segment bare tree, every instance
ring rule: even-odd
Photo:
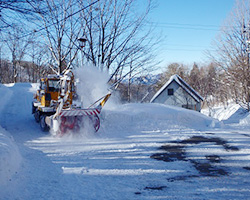
[[[21,75],[23,67],[20,64],[23,58],[24,59],[27,52],[30,41],[33,36],[33,31],[27,33],[27,30],[25,30],[30,19],[34,17],[36,13],[34,9],[31,5],[38,3],[43,0],[0,0],[0,28],[1,40],[0,40],[2,51],[6,52],[10,52],[8,55],[11,59],[12,66],[7,70],[9,74],[7,79],[4,81],[11,82],[22,81],[23,74]],[[5,69],[6,71],[6,63],[4,64]],[[42,9],[41,12],[45,12]]]
[[[0,80],[1,78],[1,83],[10,83],[13,81],[11,80],[10,79],[12,73],[10,69],[10,65],[11,65],[9,62],[9,61],[2,59],[1,60],[1,75]]]
[[[0,14],[1,12],[0,19],[0,26],[1,30],[11,27],[12,27],[14,23],[16,25],[21,23],[24,19],[24,17],[31,17],[35,12],[31,5],[32,4],[36,4],[43,0],[0,0]]]
[[[147,15],[152,10],[152,2],[148,0],[144,11],[140,13],[135,10],[138,1],[132,0],[102,0],[86,9],[82,9],[82,25],[84,28],[84,33],[87,39],[87,45],[84,51],[84,55],[88,61],[92,62],[97,67],[101,70],[107,70],[111,75],[111,79],[113,78],[120,79],[129,71],[136,73],[141,70],[150,63],[155,56],[153,56],[153,46],[158,43],[151,36],[152,32],[150,28],[147,29],[145,25]],[[81,6],[86,1],[79,0]],[[89,4],[94,1],[88,0]]]
[[[46,74],[46,72],[50,71],[48,66],[50,58],[50,55],[49,50],[46,45],[45,45],[34,39],[33,39],[30,44],[29,46],[28,53],[27,52],[29,62],[25,65],[29,66],[27,68],[27,73],[29,77],[29,82],[35,82],[40,78],[42,74]]]
[[[23,29],[18,27],[12,27],[12,31],[8,31],[7,35],[6,33],[5,35],[6,39],[4,40],[11,54],[12,69],[12,73],[11,78],[13,82],[17,82],[19,76],[19,81],[22,81],[22,76],[21,71],[22,73],[22,67],[20,64],[22,60],[27,52],[27,49],[30,44],[32,40],[33,35],[30,35],[29,38],[24,39],[20,39],[19,36],[23,33]]]
[[[152,30],[150,26],[144,26],[146,23],[146,18],[152,7],[152,0],[148,0],[144,10],[137,11],[139,1],[131,0],[69,0],[59,1],[61,0],[18,0],[2,1],[0,0],[0,9],[5,9],[3,5],[7,5],[12,12],[23,14],[33,13],[33,23],[32,28],[37,38],[43,38],[44,43],[50,52],[47,61],[48,66],[56,73],[61,73],[66,69],[74,65],[75,58],[77,58],[79,49],[77,39],[82,36],[86,36],[87,44],[83,50],[83,54],[86,60],[92,63],[101,70],[107,70],[111,75],[110,79],[121,79],[126,75],[130,74],[131,77],[153,66],[151,62],[155,57],[153,47],[157,44],[157,40],[151,36]],[[15,31],[9,31],[8,34],[13,38],[6,41],[8,47],[12,53],[13,73],[13,80],[17,75],[17,60],[21,61],[27,48],[18,56],[16,50],[18,44],[21,50],[20,40],[28,41],[27,36],[34,35],[30,32],[18,36],[14,36]],[[35,69],[39,64],[35,63],[36,57],[33,50],[29,49],[31,58],[34,65],[33,74],[33,82]],[[23,8],[22,12],[18,8]],[[29,70],[28,74],[32,73]]]
[[[191,69],[188,80],[190,86],[194,88],[195,90],[200,91],[201,89],[201,84],[202,86],[201,79],[202,79],[199,67],[198,66],[195,62],[193,65],[192,71]]]
[[[215,42],[216,52],[212,54],[214,61],[224,70],[225,74],[224,78],[224,83],[228,84],[231,91],[230,93],[235,101],[241,105],[249,111],[250,109],[250,66],[249,57],[250,51],[249,47],[250,43],[250,9],[249,11],[250,1],[248,0],[239,0],[231,14],[227,20],[224,27],[223,27],[219,36]]]
[[[182,64],[178,63],[172,63],[168,65],[165,72],[162,73],[160,79],[156,85],[155,90],[159,90],[170,78],[171,76],[176,74],[182,77],[183,79],[188,80],[188,76],[189,70],[188,72],[188,67]]]
[[[49,49],[54,62],[50,66],[52,70],[56,73],[60,74],[65,69],[72,65],[73,60],[77,57],[78,48],[77,40],[82,32],[82,28],[79,22],[79,15],[77,15],[81,9],[80,10],[76,0],[67,0],[63,1],[57,0],[46,0],[37,5],[33,5],[39,17],[35,23],[39,25],[37,31],[39,35],[41,35],[48,49]],[[45,6],[47,11],[48,12],[41,12],[42,9],[43,11]]]

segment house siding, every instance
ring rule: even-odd
[[[170,85],[161,92],[156,99],[154,99],[153,103],[158,103],[167,104],[171,103],[170,105],[172,105],[172,96],[173,97],[175,96],[175,92],[178,90],[179,86],[174,80]],[[173,89],[174,91],[174,95],[170,96],[169,97],[167,90],[169,89]]]
[[[171,105],[186,108],[198,111],[200,111],[201,107],[201,102],[198,102],[193,98],[178,84],[174,80],[157,96],[158,97],[154,99],[153,103],[161,103],[167,105]],[[168,89],[173,89],[174,91],[173,95],[168,95]]]

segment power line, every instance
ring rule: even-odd
[[[208,31],[207,30],[213,31],[217,31],[221,28],[228,28],[239,27],[237,26],[220,26],[216,25],[196,24],[192,24],[176,23],[163,23],[153,22],[149,22],[149,25],[152,26],[165,28],[182,29],[200,30]]]
[[[163,48],[163,50],[168,51],[181,51],[194,52],[198,52],[207,50],[210,51],[214,51],[216,50],[206,49],[186,49],[178,48],[180,49],[172,48]]]
[[[166,42],[166,43],[161,44],[167,46],[182,47],[187,47],[202,48],[208,48],[208,46],[194,45],[182,44],[178,44],[170,43]]]
[[[60,22],[64,21],[69,18],[88,8],[100,1],[101,0],[97,0],[88,5],[83,8],[82,8],[75,12],[60,20],[58,21]],[[23,35],[17,38],[20,39],[21,39],[31,35],[35,32],[36,33],[40,32],[46,29],[47,28],[52,26],[56,24],[56,22],[52,23],[48,25],[45,27],[39,28],[41,29],[35,30],[33,31]],[[5,40],[1,40],[1,42],[7,41]]]
[[[218,28],[219,29],[213,28],[199,27],[197,26],[190,26],[176,25],[178,24],[174,25],[172,25],[168,24],[170,25],[164,24],[166,25],[162,24],[164,25],[156,24],[152,24],[149,26],[154,26],[160,28],[178,29],[191,30],[206,31],[217,31],[220,29]]]
[[[151,23],[162,25],[173,25],[188,26],[203,27],[218,28],[222,26],[207,24],[193,24],[179,23],[174,23],[160,22],[154,22],[152,21]]]

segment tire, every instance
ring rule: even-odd
[[[33,101],[32,104],[32,114],[34,114],[36,109],[36,106],[35,108]]]
[[[40,120],[40,127],[43,132],[45,132],[49,131],[49,127],[46,123],[45,121],[46,115],[41,115]]]
[[[41,118],[40,113],[40,112],[36,107],[34,114],[35,121],[38,123],[40,122],[40,116]]]

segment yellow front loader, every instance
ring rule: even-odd
[[[62,135],[69,132],[79,132],[81,128],[91,125],[96,132],[100,126],[100,121],[99,117],[102,108],[111,95],[111,93],[109,93],[102,98],[97,102],[97,106],[94,107],[92,106],[88,108],[82,108],[81,103],[77,105],[78,104],[73,103],[75,98],[77,97],[75,86],[74,74],[71,70],[67,70],[61,75],[49,75],[46,77],[40,79],[39,88],[34,96],[34,99],[32,105],[32,113],[36,121],[40,123],[41,131],[47,131],[52,128],[52,132],[57,134]]]

